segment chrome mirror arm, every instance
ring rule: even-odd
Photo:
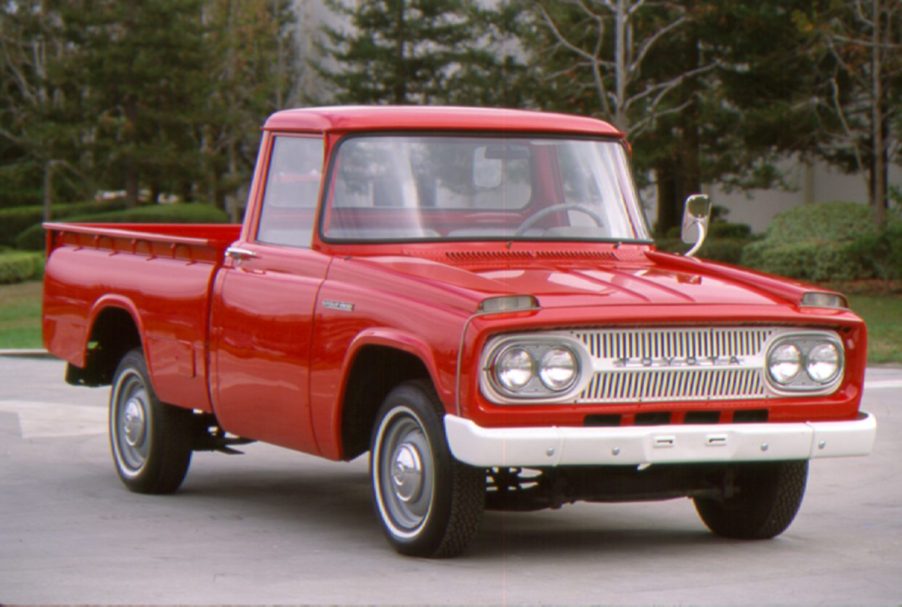
[[[707,235],[712,206],[709,197],[703,194],[694,194],[687,197],[684,208],[681,233],[682,241],[693,246],[684,255],[688,257],[693,257],[703,244]]]
[[[693,257],[702,246],[704,242],[707,235],[707,230],[706,223],[699,222],[696,224],[699,231],[699,237],[697,241],[692,246],[689,250],[684,253],[684,256],[689,257]]]

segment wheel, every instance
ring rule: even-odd
[[[562,203],[553,205],[540,210],[527,217],[515,230],[514,235],[519,236],[524,234],[543,218],[550,214],[555,212],[572,211],[578,211],[590,217],[599,227],[603,226],[603,220],[595,210],[580,204],[572,203]]]
[[[114,375],[110,401],[109,425],[112,454],[119,477],[129,490],[140,493],[157,494],[171,493],[178,489],[188,470],[192,453],[191,443],[192,411],[161,403],[157,398],[151,385],[142,351],[137,349],[129,352],[122,358]]]
[[[398,552],[412,556],[435,557],[452,557],[462,552],[476,531],[484,508],[485,484],[485,471],[464,465],[453,458],[447,446],[442,418],[444,412],[430,385],[423,382],[407,382],[392,390],[383,403],[372,435],[370,469],[375,509],[388,539]]]
[[[787,529],[799,510],[805,491],[808,467],[808,461],[794,461],[759,464],[745,464],[737,467],[735,495],[721,499],[701,498],[694,499],[696,509],[700,517],[710,530],[717,535],[737,539],[767,539],[775,537]]]

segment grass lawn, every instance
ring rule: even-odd
[[[861,294],[851,295],[849,299],[853,310],[864,318],[869,328],[869,363],[902,363],[902,294]],[[41,309],[41,282],[37,281],[14,285],[0,285],[0,348],[37,348],[42,346],[40,321]]]
[[[859,294],[849,296],[850,304],[853,310],[867,321],[869,340],[868,349],[868,363],[902,363],[902,294],[887,295]]]
[[[13,285],[0,285],[0,349],[9,348],[37,348],[42,347],[41,338],[41,294],[42,284],[39,280]]]

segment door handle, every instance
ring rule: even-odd
[[[250,250],[237,247],[228,247],[225,252],[226,256],[231,258],[236,261],[240,261],[259,257],[256,252]]]

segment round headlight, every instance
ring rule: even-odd
[[[497,357],[494,367],[494,375],[499,384],[507,390],[515,392],[520,390],[526,386],[535,375],[535,364],[532,356],[526,349],[515,347],[504,351]]]
[[[549,350],[543,355],[539,364],[539,376],[543,384],[552,391],[561,392],[571,387],[578,376],[578,362],[574,354],[568,348],[556,347]]]
[[[802,358],[801,353],[798,347],[791,343],[783,343],[772,349],[768,357],[768,371],[771,378],[779,384],[785,385],[790,383],[800,372],[802,365]]]
[[[813,347],[807,357],[806,370],[811,379],[819,383],[825,384],[834,380],[840,368],[840,354],[836,345],[832,343],[823,343]]]

